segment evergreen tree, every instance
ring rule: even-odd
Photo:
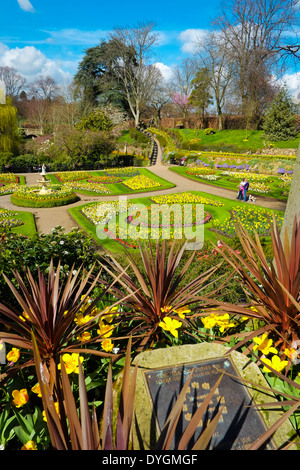
[[[296,120],[295,107],[285,86],[279,92],[270,106],[266,113],[263,124],[263,129],[265,133],[265,138],[272,141],[286,140],[290,140],[297,136]]]

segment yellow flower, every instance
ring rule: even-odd
[[[201,319],[203,323],[205,328],[209,329],[214,327],[217,323],[216,315],[214,314],[210,314],[209,316],[203,317]]]
[[[169,331],[174,337],[178,338],[178,333],[177,329],[181,327],[182,326],[182,322],[179,321],[170,317],[165,317],[163,321],[159,322],[159,326],[165,330],[165,331]]]
[[[161,308],[161,312],[168,313],[172,310],[172,306],[165,306]]]
[[[113,329],[111,325],[108,325],[104,323],[102,319],[100,319],[99,324],[99,328],[97,331],[98,334],[105,338],[107,338],[111,336],[113,332]]]
[[[75,323],[79,326],[81,326],[89,322],[93,317],[93,314],[85,315],[81,312],[79,313],[78,313],[74,319]]]
[[[265,355],[267,355],[272,352],[272,353],[276,354],[278,353],[276,349],[272,346],[273,341],[272,340],[268,338],[268,334],[264,333],[261,337],[254,337],[253,340],[256,344],[253,348],[253,351],[259,350],[260,351]]]
[[[21,447],[21,450],[37,450],[35,445],[34,441],[29,441]]]
[[[42,397],[42,396],[39,383],[36,384],[36,385],[31,388],[32,392],[36,393],[39,396],[37,397]]]
[[[85,342],[89,340],[91,337],[91,333],[87,331],[85,333],[84,331],[81,335],[77,336],[77,340],[82,341],[80,342]]]
[[[55,402],[54,405],[57,415],[59,416],[59,403],[57,402]],[[43,418],[43,420],[47,422],[46,412],[44,411],[42,412]]]
[[[266,372],[271,372],[271,371],[267,365],[268,365],[278,372],[280,372],[285,368],[288,363],[288,361],[281,361],[281,360],[278,355],[274,355],[271,360],[265,357],[261,359],[264,364],[267,364],[263,367],[263,371]]]
[[[295,349],[293,348],[286,348],[284,352],[285,354],[288,358],[293,360],[294,359],[297,357],[297,353]]]
[[[84,362],[83,361],[83,357],[79,356],[79,354],[78,353],[74,353],[70,354],[67,353],[62,356],[63,361],[65,365],[67,374],[75,373],[79,373],[78,361]],[[59,370],[61,368],[61,364],[59,364],[58,366]]]
[[[175,310],[174,308],[174,312],[178,314],[178,316],[184,319],[186,313],[190,313],[191,311],[191,310],[184,306],[182,307],[181,307]]]
[[[217,321],[217,323],[220,327],[220,332],[224,332],[225,329],[228,328],[236,326],[236,324],[234,321],[230,321],[230,319],[229,314],[225,314],[223,315],[219,315]]]
[[[12,393],[12,395],[14,399],[12,402],[12,404],[18,408],[24,405],[28,402],[29,399],[28,394],[26,389],[22,389],[20,390],[14,390]]]
[[[104,350],[104,351],[108,352],[112,351],[112,350],[114,346],[114,345],[111,341],[110,339],[106,339],[102,341],[101,345]]]
[[[12,349],[7,355],[7,360],[10,362],[17,362],[20,356],[20,350],[17,348],[12,348]]]

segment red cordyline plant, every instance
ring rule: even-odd
[[[168,253],[166,247],[166,243],[164,239],[160,247],[158,240],[154,250],[150,241],[146,246],[139,245],[140,254],[142,262],[142,270],[128,253],[128,260],[136,278],[126,272],[112,255],[103,268],[115,279],[116,283],[110,290],[112,294],[129,312],[124,311],[122,315],[126,323],[131,325],[128,334],[133,337],[141,337],[138,351],[145,346],[150,347],[162,337],[162,329],[159,324],[168,317],[180,321],[184,325],[188,326],[187,318],[192,318],[192,312],[195,308],[205,308],[208,299],[200,295],[209,287],[210,278],[217,270],[219,266],[215,266],[200,275],[194,275],[188,272],[196,253],[194,251],[185,263],[183,267],[179,267],[187,245],[180,246],[173,242]],[[210,281],[218,285],[218,290],[222,289],[220,281]],[[216,291],[211,291],[208,297],[212,297]],[[191,315],[183,318],[188,311]]]
[[[219,305],[222,310],[233,314],[246,315],[260,319],[265,323],[265,327],[261,328],[260,332],[272,330],[277,338],[276,346],[279,346],[282,352],[291,346],[294,341],[299,341],[300,335],[300,218],[295,218],[291,239],[290,241],[286,231],[282,241],[276,220],[273,215],[273,222],[270,221],[272,246],[274,257],[272,261],[268,261],[257,234],[253,239],[239,221],[237,225],[237,231],[245,256],[242,256],[224,242],[224,248],[220,253],[235,270],[235,275],[239,277],[252,306],[251,310],[243,306],[224,304]],[[253,333],[257,336],[257,331]]]
[[[58,388],[53,391],[50,386],[51,380],[51,370],[46,370],[41,360],[36,340],[33,333],[32,343],[34,351],[36,371],[39,383],[50,436],[52,445],[55,450],[102,450],[106,451],[115,450],[134,450],[132,442],[132,426],[134,419],[134,406],[137,372],[138,364],[131,368],[131,338],[128,342],[122,379],[119,404],[116,405],[113,395],[113,387],[111,365],[108,372],[102,419],[99,427],[94,406],[90,414],[83,371],[80,361],[78,362],[79,370],[79,394],[80,408],[78,412],[69,380],[63,361],[61,361],[61,380],[57,382]],[[186,394],[192,378],[191,373],[180,393],[157,440],[154,450],[169,450],[172,442],[185,399]],[[189,424],[179,440],[176,450],[185,450],[192,438],[199,423],[204,417],[207,412],[211,400],[222,378],[222,375],[194,414]],[[209,444],[222,413],[222,406],[204,429],[191,450],[205,450]],[[53,403],[58,402],[58,411]]]
[[[131,366],[131,337],[128,342],[123,371],[119,402],[114,398],[111,363],[108,370],[105,395],[101,422],[99,425],[94,405],[90,413],[82,364],[78,361],[79,373],[79,411],[77,408],[73,393],[63,361],[61,361],[61,377],[54,390],[50,387],[52,371],[47,369],[42,362],[34,335],[32,333],[32,339],[36,370],[52,446],[54,450],[89,450],[118,451],[135,450],[132,437],[134,418],[134,406],[138,364]],[[188,449],[192,451],[203,450],[209,450],[212,438],[223,412],[223,406],[216,405],[212,419],[207,421],[195,443],[194,435],[201,421],[205,421],[208,411],[212,411],[212,399],[221,382],[223,374],[220,376],[207,395],[198,406],[186,428],[177,439],[174,450],[182,451]],[[155,451],[169,451],[172,445],[175,433],[178,434],[178,424],[186,398],[186,394],[193,378],[193,370],[184,384],[156,441],[151,449]],[[272,409],[284,405],[290,408],[247,449],[258,450],[299,407],[300,403],[299,397],[283,394],[285,402],[274,402],[257,405]],[[269,395],[271,389],[254,383],[249,383],[254,386],[260,388]],[[291,436],[291,441],[287,442],[284,448],[288,449],[295,437]],[[289,380],[275,371],[273,371],[285,380]],[[296,384],[292,381],[288,382],[292,385]],[[170,396],[170,403],[174,399]],[[58,408],[54,406],[58,402]],[[300,387],[297,383],[296,388]]]
[[[59,355],[66,353],[85,353],[98,355],[111,358],[111,354],[88,347],[96,343],[100,344],[103,338],[101,334],[95,336],[83,344],[78,338],[85,331],[104,313],[97,310],[96,305],[104,296],[106,289],[96,298],[87,303],[89,296],[97,284],[99,275],[93,280],[92,275],[93,268],[88,272],[83,272],[79,269],[74,274],[71,270],[66,280],[60,281],[60,265],[55,269],[51,262],[47,278],[39,271],[37,280],[33,279],[30,270],[27,271],[26,284],[18,272],[14,272],[14,281],[18,287],[4,275],[8,286],[11,290],[19,304],[20,310],[0,303],[0,323],[2,327],[0,333],[0,340],[24,350],[24,357],[30,356],[21,366],[23,368],[34,364],[32,339],[30,332],[34,331],[38,347],[43,361],[46,365],[59,363]],[[0,380],[18,371],[20,366],[13,366],[0,376]],[[88,321],[76,322],[79,315]]]

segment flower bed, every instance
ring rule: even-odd
[[[180,203],[178,204],[189,203],[197,203],[206,204],[219,207],[224,205],[224,203],[216,200],[210,199],[197,195],[187,192],[182,192],[182,193],[167,195],[154,196],[152,199],[155,203],[161,204],[165,203],[169,204]]]
[[[19,183],[19,177],[13,173],[1,173],[0,176],[0,182],[7,183]]]
[[[19,188],[19,185],[15,183],[11,183],[7,184],[0,186],[0,195],[4,195],[13,193],[15,191]]]
[[[79,200],[78,196],[71,190],[64,187],[60,187],[58,184],[54,186],[50,186],[46,189],[52,190],[47,193],[40,193],[42,187],[38,186],[20,186],[11,196],[11,202],[17,206],[26,207],[52,207],[70,204]]]
[[[137,168],[131,167],[125,167],[123,168],[108,169],[104,172],[109,176],[122,177],[130,177],[135,176],[140,174],[139,170]]]
[[[118,183],[122,182],[122,180],[120,177],[112,175],[106,175],[102,176],[93,176],[88,179],[88,182],[91,183],[99,183],[103,184]]]
[[[269,222],[272,218],[272,211],[270,210],[250,207],[247,205],[243,206],[234,207],[231,213],[231,217],[222,222],[214,219],[213,225],[217,232],[226,236],[226,237],[233,238],[237,235],[236,226],[237,218],[240,220],[244,228],[252,235],[257,232],[259,236],[270,236],[270,224]],[[282,226],[283,220],[283,216],[276,214],[275,215],[279,228]]]
[[[85,171],[74,171],[70,172],[64,172],[56,173],[55,175],[57,179],[61,182],[68,182],[84,180],[90,178],[91,178],[91,174]]]
[[[269,175],[258,174],[254,173],[242,172],[237,172],[225,171],[221,173],[224,176],[228,176],[230,181],[239,181],[243,178],[248,179],[250,183],[251,182],[257,182],[261,183],[268,182],[273,182],[274,178]]]
[[[64,184],[63,186],[66,190],[73,191],[79,191],[77,192],[84,191],[89,191],[94,192],[98,194],[111,194],[111,191],[104,185],[100,183],[91,183],[79,182],[73,181],[75,182],[69,182]]]
[[[124,181],[124,185],[128,187],[133,190],[138,190],[152,188],[161,186],[161,184],[154,180],[144,175],[138,175],[126,181]]]
[[[23,222],[15,217],[17,215],[14,211],[4,209],[0,209],[0,227],[5,228],[5,229],[10,228],[17,227],[23,225]]]
[[[99,224],[104,225],[113,217],[118,215],[120,207],[119,201],[99,201],[99,202],[87,205],[82,208],[82,212],[92,224],[97,225]],[[127,206],[125,211],[130,207],[132,207],[132,203],[127,201]],[[123,209],[123,203],[121,207]]]
[[[267,186],[263,183],[255,182],[253,183],[252,181],[250,189],[252,190],[250,191],[261,193],[266,193],[270,192],[270,187]]]

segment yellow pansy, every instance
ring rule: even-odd
[[[97,331],[98,334],[105,338],[107,338],[112,335],[113,331],[113,329],[111,325],[107,324],[104,323],[102,319],[100,319],[99,324],[99,328]]]

